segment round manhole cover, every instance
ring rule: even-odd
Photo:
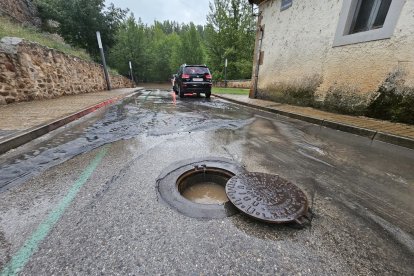
[[[181,213],[190,217],[208,219],[228,217],[240,212],[228,199],[224,188],[228,180],[235,175],[247,172],[243,167],[231,160],[220,158],[210,157],[212,158],[199,158],[180,161],[173,164],[162,172],[156,181],[156,187],[159,197],[172,208]]]
[[[272,223],[284,223],[296,220],[307,213],[308,209],[308,205],[306,195],[297,186],[286,180],[276,175],[261,173],[247,173],[233,176],[227,183],[226,188],[226,192],[231,202],[240,210],[253,218]]]

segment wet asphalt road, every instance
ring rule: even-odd
[[[147,90],[129,98],[118,104],[97,112],[0,157],[0,275],[9,273],[11,262],[24,275],[148,275],[158,274],[179,275],[229,274],[244,275],[266,274],[271,275],[414,275],[414,151],[325,128],[225,102],[217,99],[187,98],[174,102],[169,91]],[[291,226],[272,225],[256,222],[241,214],[224,219],[200,220],[183,216],[162,203],[157,196],[154,182],[164,169],[178,161],[211,156],[232,159],[250,171],[279,174],[295,183],[306,192],[315,215],[311,223],[301,230]]]

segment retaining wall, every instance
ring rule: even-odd
[[[17,38],[5,37],[0,42],[0,104],[6,104],[16,102],[52,98],[67,95],[101,91],[106,89],[106,83],[101,65],[78,58],[44,46]],[[122,76],[117,76],[111,75],[111,80],[112,88],[116,88],[133,87],[133,83],[128,79]]]
[[[230,88],[237,88],[250,89],[251,85],[251,80],[231,80],[227,81],[227,87]],[[223,81],[219,81],[214,83],[214,86],[219,87],[225,87],[225,82]]]

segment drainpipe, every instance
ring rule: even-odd
[[[262,26],[260,26],[259,29],[260,34],[259,35],[259,42],[257,54],[256,67],[254,78],[254,98],[257,98],[257,94],[259,75],[260,64],[260,60],[262,45],[264,33],[264,31]]]

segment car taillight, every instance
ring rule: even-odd
[[[182,77],[182,78],[187,79],[191,78],[189,77],[191,76],[187,74],[183,74]]]
[[[212,75],[210,74],[206,74],[205,77],[206,79],[210,79],[211,80],[212,79]]]

